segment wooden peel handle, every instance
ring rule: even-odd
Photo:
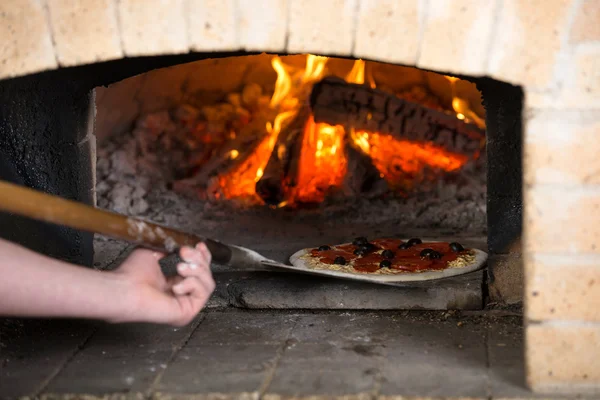
[[[0,211],[3,211],[46,222],[62,225],[76,229],[104,235],[138,244],[152,249],[171,253],[184,246],[193,246],[200,242],[204,242],[212,254],[213,262],[227,266],[233,254],[230,247],[219,242],[138,219],[99,209],[73,201],[20,186],[0,180]]]

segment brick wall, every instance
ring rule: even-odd
[[[192,0],[94,0],[3,0],[0,5],[0,79],[46,70],[132,56],[212,51],[254,50],[281,52],[303,52],[360,57],[473,76],[485,75],[523,87],[525,97],[524,134],[524,189],[523,258],[525,285],[528,383],[537,390],[598,390],[600,386],[600,227],[598,212],[600,201],[598,153],[600,129],[600,5],[597,0],[345,0],[252,0]]]

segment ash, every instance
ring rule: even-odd
[[[177,109],[140,116],[134,129],[124,135],[114,135],[97,146],[97,192],[98,206],[118,213],[148,218],[152,218],[168,209],[189,210],[196,213],[201,212],[205,221],[235,221],[245,217],[263,217],[287,223],[300,220],[326,227],[349,225],[393,226],[398,231],[409,229],[432,230],[438,232],[480,234],[486,234],[486,159],[485,155],[466,164],[460,171],[447,174],[436,181],[420,185],[414,192],[404,196],[389,192],[376,196],[341,197],[331,196],[318,206],[292,209],[272,209],[265,206],[250,205],[241,201],[200,198],[198,191],[182,190],[179,183],[192,175],[195,159],[203,149],[203,142],[190,133],[188,116],[199,111],[190,106],[181,106]]]

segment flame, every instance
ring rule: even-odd
[[[375,166],[391,187],[406,186],[420,176],[426,169],[450,172],[460,168],[469,160],[466,155],[448,151],[431,143],[419,143],[406,140],[398,140],[387,134],[373,133],[362,131],[351,131],[351,137],[354,144],[363,152],[369,155]]]
[[[373,164],[391,188],[406,189],[432,174],[455,171],[463,166],[468,160],[468,156],[451,152],[431,143],[412,142],[376,132],[345,130],[343,126],[333,126],[322,123],[315,123],[314,118],[309,116],[302,132],[300,157],[298,161],[297,176],[284,178],[291,189],[287,197],[276,207],[280,207],[302,203],[323,201],[329,192],[341,186],[348,171],[345,146],[352,145],[371,158]],[[263,176],[269,160],[273,154],[281,160],[287,151],[286,146],[280,143],[275,149],[280,134],[305,105],[312,85],[326,74],[327,57],[307,55],[305,69],[298,71],[288,66],[276,55],[270,63],[277,74],[274,92],[268,105],[275,117],[265,125],[265,135],[251,154],[232,171],[218,177],[219,191],[226,198],[249,198],[256,202],[262,202],[256,192],[256,184]],[[349,82],[368,85],[373,88],[377,85],[364,60],[356,60],[351,70],[344,78]],[[478,123],[477,116],[470,108],[468,102],[456,96],[455,85],[458,78],[447,76],[452,89],[452,106],[458,119],[467,119]],[[236,160],[240,155],[240,150],[230,150],[229,159]]]
[[[345,130],[341,125],[333,126],[323,123],[315,123],[311,116],[305,127],[299,167],[299,173],[297,189],[295,195],[297,202],[320,202],[324,200],[330,188],[340,186],[347,171],[347,161],[343,150],[345,135]]]
[[[485,120],[478,116],[470,107],[469,102],[461,98],[456,95],[456,83],[459,78],[454,77],[446,75],[444,76],[450,83],[452,98],[451,105],[456,114],[457,119],[461,120],[465,120],[465,122],[473,122],[479,127],[485,130]]]
[[[365,64],[366,64],[364,60],[356,60],[351,71],[347,74],[346,78],[345,78],[347,82],[360,84],[364,84],[365,80]]]
[[[218,181],[221,191],[226,198],[253,198],[259,201],[255,188],[256,184],[262,177],[283,126],[297,114],[300,104],[298,96],[306,86],[311,86],[314,81],[322,78],[328,58],[312,55],[308,55],[306,65],[299,87],[294,87],[292,78],[282,60],[277,56],[272,59],[271,64],[277,74],[274,92],[270,100],[269,108],[280,111],[275,117],[273,122],[267,122],[265,127],[267,134],[251,155],[233,171],[223,176],[219,176]],[[230,156],[234,160],[239,154],[233,156],[233,151]]]
[[[302,79],[303,83],[314,81],[322,78],[325,69],[325,65],[328,61],[328,57],[319,56],[311,55],[307,56],[306,68]]]
[[[280,58],[275,56],[272,60],[272,66],[277,73],[277,79],[275,85],[275,90],[270,101],[270,107],[274,109],[279,106],[283,99],[287,96],[291,89],[292,85],[291,79],[289,74],[286,70]]]

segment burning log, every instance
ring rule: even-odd
[[[449,151],[466,154],[474,154],[478,152],[485,137],[485,131],[476,126],[457,119],[455,115],[434,110],[422,105],[404,100],[386,92],[363,85],[347,83],[342,79],[334,77],[327,77],[314,85],[310,98],[310,103],[316,122],[323,122],[334,125],[341,124],[359,130],[386,133],[400,139],[424,142],[431,142]]]
[[[191,177],[176,183],[180,192],[185,187],[197,187],[200,185],[204,185],[211,181],[211,178],[231,171],[244,162],[254,151],[260,144],[265,137],[266,133],[266,124],[272,117],[269,113],[265,112],[259,114],[250,122],[240,130],[235,139],[225,142],[223,146],[217,150],[216,155],[213,155],[202,167],[198,172]]]
[[[342,193],[346,196],[368,195],[376,196],[385,193],[388,188],[387,182],[382,178],[378,169],[374,166],[370,157],[358,149],[354,147],[351,140],[346,140],[344,148],[347,161],[347,170],[342,187]]]
[[[306,105],[299,109],[297,113],[290,122],[282,127],[277,139],[274,149],[265,168],[263,175],[257,182],[255,188],[258,195],[266,204],[273,205],[278,205],[288,199],[297,184],[298,172],[298,168],[303,139],[303,132],[306,124],[311,115],[310,108]]]

